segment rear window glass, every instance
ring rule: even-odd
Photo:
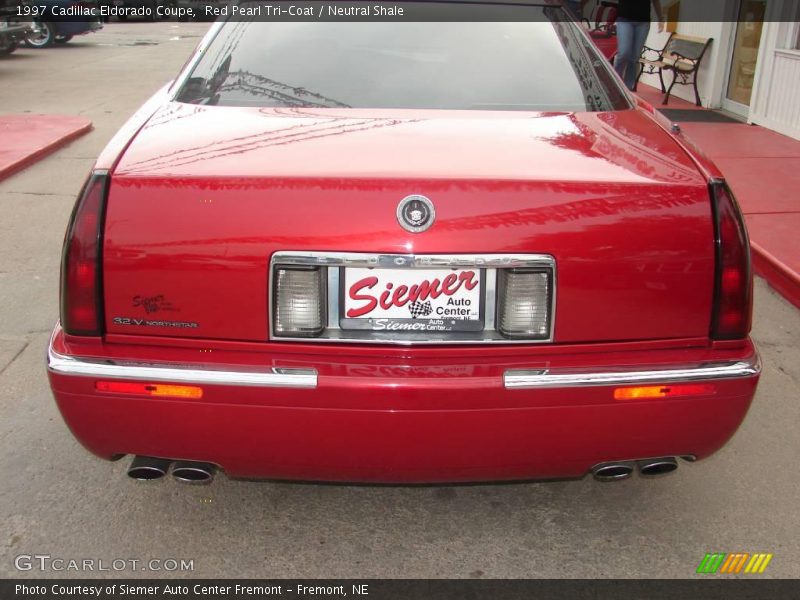
[[[517,6],[510,11],[539,11],[525,14],[525,21],[503,22],[229,22],[224,25],[180,91],[176,100],[191,103],[226,106],[502,110],[547,111],[603,111],[627,108],[629,103],[601,57],[560,9]]]

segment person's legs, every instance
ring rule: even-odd
[[[617,52],[614,64],[615,71],[624,79],[627,69],[633,54],[634,32],[634,22],[619,20],[616,25],[617,47]]]
[[[618,47],[614,67],[629,89],[633,89],[638,71],[639,65],[638,61],[650,29],[650,22],[644,22],[618,21],[616,26]]]
[[[639,68],[639,60],[650,30],[650,22],[643,22],[635,24],[634,30],[633,53],[628,69],[626,71],[624,81],[628,88],[633,90],[635,86]]]

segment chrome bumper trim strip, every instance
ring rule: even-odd
[[[262,387],[317,388],[317,372],[313,369],[300,369],[272,368],[268,370],[226,369],[217,369],[199,365],[166,365],[154,363],[140,363],[65,356],[57,352],[50,346],[48,350],[48,370],[61,375],[145,381]]]
[[[654,367],[647,369],[627,371],[603,370],[584,371],[568,370],[509,370],[504,373],[504,384],[506,389],[533,389],[622,385],[634,385],[651,383],[662,384],[708,380],[737,378],[755,376],[761,372],[761,363],[758,354],[754,353],[750,360],[700,364],[678,368],[661,369]]]

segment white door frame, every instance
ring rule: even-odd
[[[791,49],[796,43],[800,24],[793,22],[787,22],[780,18],[785,15],[784,8],[788,11],[800,9],[800,0],[773,0],[771,12],[768,14],[769,22],[765,24],[759,55],[759,60],[749,118],[749,122],[759,124],[789,136],[800,139],[800,130],[791,124],[779,119],[771,119],[768,114],[770,90],[777,84],[773,81],[775,64],[777,58],[787,56],[796,60],[800,60],[800,49]]]
[[[779,3],[775,0],[766,0],[765,17],[762,28],[753,83],[750,106],[732,100],[727,97],[736,38],[739,25],[737,21],[740,5],[745,0],[728,0],[726,7],[726,12],[730,17],[723,35],[724,42],[720,56],[724,71],[719,99],[719,104],[723,109],[749,120],[758,96],[758,89],[762,74],[766,53],[768,24],[772,9]]]

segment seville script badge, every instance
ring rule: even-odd
[[[425,231],[431,227],[435,219],[435,210],[433,204],[427,197],[420,195],[410,195],[403,199],[398,206],[397,211],[397,217],[398,221],[403,228],[412,233],[419,233]]]

